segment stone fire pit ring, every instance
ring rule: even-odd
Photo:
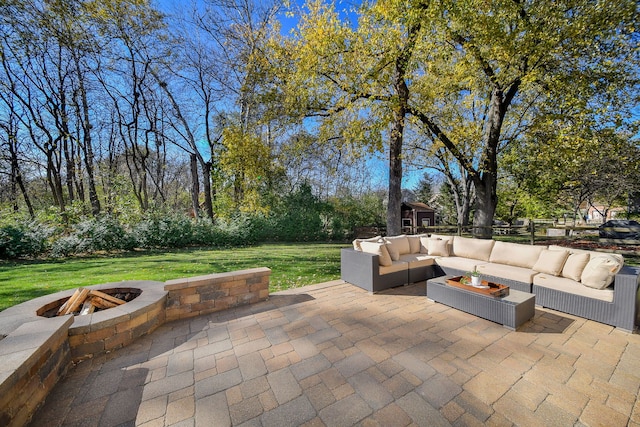
[[[164,290],[164,282],[150,281],[122,281],[84,287],[90,290],[111,291],[115,289],[128,289],[141,292],[136,298],[120,306],[85,315],[74,316],[73,323],[69,328],[69,341],[72,359],[76,361],[92,357],[127,345],[137,338],[150,332],[164,322],[166,301],[168,292]],[[12,307],[0,312],[0,338],[8,335],[22,324],[48,318],[37,315],[72,296],[75,288],[36,298]]]

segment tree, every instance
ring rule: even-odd
[[[426,11],[423,22],[431,28],[429,34],[436,39],[430,58],[423,58],[427,71],[416,84],[423,88],[418,99],[410,104],[410,111],[437,141],[455,157],[474,183],[477,201],[473,225],[485,228],[476,232],[485,235],[489,232],[497,204],[498,161],[500,152],[534,122],[533,118],[545,109],[539,105],[571,106],[574,113],[581,115],[599,115],[605,122],[626,109],[621,97],[625,90],[637,93],[637,80],[628,77],[638,74],[637,59],[633,49],[635,2],[568,1],[564,2],[548,1],[540,2],[467,0],[463,2],[439,1]]]
[[[420,180],[416,184],[413,190],[416,198],[416,201],[428,204],[434,195],[434,189],[433,191],[434,182],[433,178],[429,173],[424,173]]]
[[[301,15],[295,36],[282,42],[281,54],[284,59],[276,66],[282,71],[280,81],[284,94],[282,101],[293,116],[315,118],[320,124],[319,134],[321,139],[331,144],[349,147],[352,155],[381,150],[380,133],[386,133],[388,144],[389,183],[387,217],[387,233],[399,234],[401,230],[402,151],[413,74],[415,70],[414,53],[419,51],[423,33],[419,12],[426,6],[420,1],[396,1],[362,5],[356,28],[342,21],[333,6],[317,1],[306,4],[309,12]]]

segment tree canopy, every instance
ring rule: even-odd
[[[54,206],[63,223],[75,215],[119,214],[167,209],[213,220],[248,213],[267,216],[283,202],[302,194],[335,201],[339,210],[358,197],[379,201],[370,166],[373,155],[387,158],[386,224],[390,235],[400,231],[400,207],[407,166],[443,178],[461,226],[472,216],[478,234],[485,234],[498,210],[505,219],[522,213],[572,209],[584,202],[610,209],[638,190],[638,100],[640,76],[636,1],[572,0],[553,1],[499,0],[371,0],[343,9],[341,3],[311,0],[303,5],[276,2],[200,0],[161,9],[151,0],[13,0],[0,2],[0,202],[4,211],[33,217]],[[283,31],[282,22],[293,17],[296,23],[289,33]]]

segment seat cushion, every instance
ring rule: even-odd
[[[387,266],[380,266],[379,269],[379,274],[382,275],[401,271],[405,271],[409,269],[408,268],[409,264],[407,262],[397,261],[393,261],[391,265]]]
[[[487,263],[476,259],[465,258],[459,257],[452,256],[454,257],[440,257],[436,258],[436,263],[442,267],[465,271],[473,271],[479,265]]]
[[[493,263],[485,263],[477,266],[477,270],[483,275],[488,275],[500,278],[503,278],[529,284],[533,283],[533,278],[538,272],[532,269],[528,269],[526,268]]]
[[[399,261],[408,263],[410,269],[420,267],[426,266],[430,266],[435,264],[435,256],[428,255],[422,254],[407,254],[405,255],[401,255]]]
[[[544,246],[538,246],[496,241],[493,247],[490,258],[490,262],[495,263],[527,268],[531,269],[537,261],[542,251],[548,247]]]
[[[577,295],[609,302],[613,302],[614,296],[614,291],[612,286],[601,290],[590,288],[583,285],[579,282],[567,278],[554,276],[543,273],[539,273],[533,277],[533,284],[539,286]]]

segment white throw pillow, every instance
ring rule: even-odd
[[[379,262],[380,266],[390,266],[393,264],[385,243],[371,242],[361,242],[361,247],[363,252],[375,254],[379,256]]]
[[[594,257],[588,262],[583,271],[581,279],[583,285],[596,289],[606,289],[614,280],[615,275],[619,272],[623,264],[623,260],[622,256],[614,254],[603,254]]]
[[[406,235],[400,235],[398,236],[388,237],[384,237],[384,242],[387,243],[387,248],[392,259],[396,261],[399,260],[400,255],[408,254],[411,253],[410,248],[409,241]]]
[[[429,238],[427,242],[428,246],[428,254],[435,256],[441,256],[448,257],[450,253],[450,243],[446,240]]]
[[[419,240],[420,242],[420,253],[423,254],[428,254],[428,245],[429,237],[423,236],[421,236]]]
[[[568,257],[562,270],[562,277],[568,278],[580,282],[581,280],[582,272],[590,259],[590,255],[586,253],[578,253],[574,254],[570,254]]]
[[[354,249],[358,251],[362,251],[361,247],[361,243],[364,242],[380,242],[382,238],[381,236],[375,236],[375,237],[364,239],[358,238],[353,241],[353,245]]]
[[[544,249],[541,253],[537,261],[533,267],[533,270],[555,276],[559,276],[562,271],[566,261],[569,255],[569,251],[549,250]]]

